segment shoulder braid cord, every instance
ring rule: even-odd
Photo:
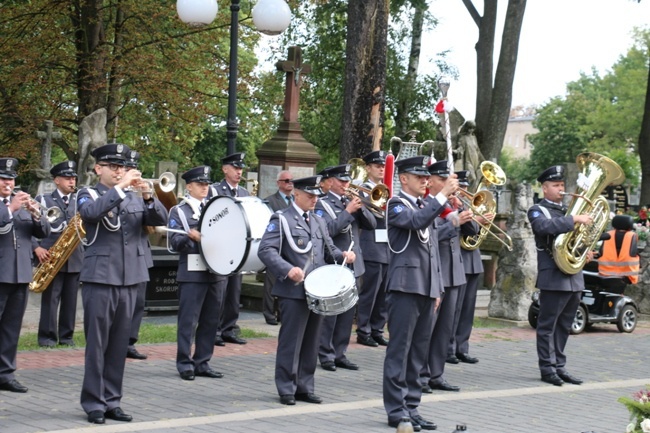
[[[552,259],[553,257],[553,251],[551,247],[553,243],[552,238],[549,234],[547,237],[547,242],[544,248],[540,248],[536,246],[536,250],[541,251],[546,251]],[[550,213],[547,208],[538,204],[537,206],[547,219],[551,219],[551,217]]]
[[[334,221],[337,217],[336,214],[328,203],[323,200],[321,200],[321,202],[326,211]],[[345,233],[349,232],[351,228],[351,224],[347,224],[349,225],[347,226],[340,231],[340,233]]]
[[[115,224],[111,223],[108,219],[108,215],[102,218],[102,222],[104,226],[108,231],[113,232],[120,230],[121,226],[121,222],[120,217],[118,211],[117,218],[117,223]],[[96,240],[98,233],[98,227],[95,231],[93,239],[89,242],[86,238],[82,236],[79,230],[78,224],[75,228],[78,237],[81,243],[86,247],[91,246]],[[91,187],[85,187],[88,191],[89,194],[94,201],[99,197],[96,190]],[[78,213],[77,209],[78,193],[75,202],[75,213]]]
[[[190,228],[186,218],[185,213],[180,209],[180,205],[187,204],[190,206],[192,210],[194,215],[200,215],[199,209],[188,200],[185,197],[178,205],[174,206],[169,210],[169,215],[174,208],[177,208],[178,214],[184,229],[189,234]],[[171,253],[177,253],[177,251],[173,250],[169,243],[169,234],[166,237],[167,250]]]
[[[408,246],[410,242],[411,238],[411,233],[415,230],[409,230],[407,241],[402,249],[398,251],[394,250],[391,245],[389,236],[386,236],[387,241],[390,251],[396,254],[400,254],[404,252]],[[428,226],[424,231],[420,230],[417,230],[418,237],[421,243],[428,243],[430,234]],[[414,211],[414,208],[411,202],[401,197],[396,197],[404,204]],[[388,208],[385,214],[386,226],[388,229],[388,213],[389,215]]]

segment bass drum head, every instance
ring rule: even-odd
[[[201,254],[209,269],[214,273],[224,276],[236,274],[243,264],[248,253],[249,245],[247,240],[250,236],[249,224],[241,204],[231,197],[225,196],[214,196],[206,205],[201,216],[199,226],[202,237],[199,245]]]

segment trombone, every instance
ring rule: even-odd
[[[387,186],[382,184],[377,184],[374,188],[370,189],[354,184],[350,184],[348,188],[346,188],[346,195],[358,197],[367,208],[377,217],[384,218],[386,205],[389,198],[389,191]],[[361,193],[367,194],[369,197],[362,196]]]

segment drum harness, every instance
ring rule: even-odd
[[[387,236],[387,241],[390,251],[395,254],[400,254],[404,252],[408,246],[410,242],[411,238],[411,233],[415,230],[409,230],[407,240],[404,246],[401,250],[397,251],[393,249],[390,243],[390,238],[391,237]],[[421,243],[426,244],[429,242],[430,233],[428,227],[423,230],[417,230],[418,237]],[[402,197],[395,197],[398,199],[405,205],[412,210],[416,210],[412,203],[408,200]],[[386,226],[388,229],[388,216],[389,212],[387,211],[385,215]]]
[[[334,220],[338,217],[332,208],[328,203],[321,199],[321,202],[325,210],[330,216]],[[353,234],[351,230],[351,224],[349,224],[344,228],[342,229],[340,233],[350,233],[350,242],[354,245],[354,238]],[[325,244],[332,258],[335,257],[328,244],[326,242]],[[335,259],[335,264],[337,264],[336,261]]]
[[[179,204],[170,209],[170,214],[173,209],[176,208],[184,230],[189,233],[190,229],[187,219],[184,212],[179,208],[184,204],[188,204],[191,208],[194,216],[198,216],[202,214],[196,204],[186,198],[184,198]],[[171,253],[177,253],[177,251],[174,251],[169,244],[169,240],[170,236],[166,236],[167,246],[167,250]]]

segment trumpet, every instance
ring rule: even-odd
[[[486,223],[481,222],[473,215],[471,219],[480,226],[480,235],[479,240],[482,241],[488,233],[492,236],[506,247],[509,251],[513,251],[513,245],[511,237],[503,230],[484,216],[496,209],[496,203],[491,192],[487,190],[481,190],[473,194],[460,188],[455,195],[464,206],[472,211],[474,215],[478,215],[488,222]],[[476,249],[480,243],[476,243],[476,248],[471,244],[469,248],[464,244],[463,246],[468,249]],[[491,230],[493,229],[505,237],[505,241]],[[465,238],[461,242],[468,242]]]
[[[41,216],[45,216],[49,223],[52,223],[58,219],[63,217],[63,213],[59,207],[55,206],[43,209],[40,203],[35,200],[29,195],[28,203],[22,205],[22,207],[30,213],[35,220],[40,220]],[[23,191],[19,188],[15,188],[11,193],[15,195],[17,193]]]
[[[350,184],[348,188],[346,188],[346,195],[358,197],[367,208],[377,217],[384,218],[386,205],[390,195],[387,185],[379,184],[374,187],[375,188],[370,189],[353,184]],[[362,196],[361,193],[365,193],[369,196],[367,197]]]
[[[155,189],[156,192],[160,191],[164,193],[172,192],[176,186],[176,182],[174,174],[170,172],[165,172],[160,175],[158,179],[139,179],[137,184],[126,188],[126,191],[135,192],[138,196],[142,196],[144,194],[153,194]]]

